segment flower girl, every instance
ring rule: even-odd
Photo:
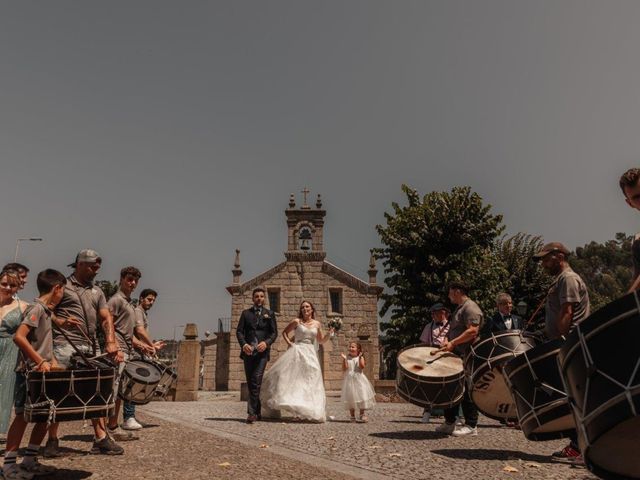
[[[345,372],[342,389],[341,400],[349,410],[352,422],[356,422],[355,410],[359,408],[359,422],[365,422],[369,421],[364,411],[372,408],[375,404],[375,393],[371,384],[364,374],[365,360],[362,354],[362,348],[360,344],[356,342],[350,342],[348,348],[348,356],[342,353],[343,365],[342,367]]]

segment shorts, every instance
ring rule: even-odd
[[[65,368],[69,368],[71,363],[71,358],[78,353],[70,343],[54,344],[53,353],[57,361],[61,366]],[[92,347],[85,344],[75,345],[81,353],[92,355],[93,351]]]
[[[16,415],[21,415],[24,413],[24,409],[26,401],[27,394],[26,375],[22,372],[16,372],[15,375],[16,375],[14,391],[14,407]]]

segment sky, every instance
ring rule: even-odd
[[[468,184],[503,217],[509,235],[522,231],[567,244],[570,248],[613,238],[616,232],[636,233],[640,217],[625,205],[617,184],[621,172],[640,164],[640,3],[632,1],[484,1],[356,1],[126,1],[5,2],[0,24],[0,191],[1,202],[0,260],[12,261],[18,237],[42,237],[43,242],[21,242],[19,259],[34,273],[49,266],[70,274],[67,265],[81,248],[94,248],[104,257],[99,279],[116,280],[122,266],[135,265],[143,271],[140,288],[152,287],[161,293],[150,317],[155,338],[171,338],[186,323],[197,323],[201,336],[230,314],[229,286],[236,247],[240,249],[244,281],[283,261],[286,244],[285,210],[290,195],[309,187],[312,200],[320,192],[326,209],[325,246],[331,262],[366,280],[370,248],[381,245],[375,229],[394,202],[404,203],[401,185],[406,183],[423,194]],[[34,278],[22,296],[35,297]]]

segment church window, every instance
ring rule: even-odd
[[[267,291],[268,300],[270,309],[275,312],[280,312],[280,288],[268,288]]]
[[[330,288],[329,291],[331,311],[330,313],[337,314],[343,314],[343,306],[342,289],[338,288]]]

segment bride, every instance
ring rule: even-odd
[[[294,319],[284,330],[282,334],[285,341],[289,346],[288,350],[281,355],[270,369],[265,373],[262,384],[260,398],[264,417],[279,417],[282,411],[298,418],[318,422],[325,422],[326,399],[321,369],[316,349],[316,342],[323,343],[328,339],[330,335],[323,335],[322,327],[319,321],[315,320],[315,309],[309,301],[303,301],[300,306],[298,318]],[[294,331],[294,343],[290,339],[289,334]]]

